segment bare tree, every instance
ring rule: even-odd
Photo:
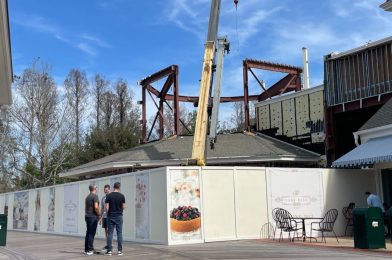
[[[0,192],[5,192],[9,191],[12,187],[14,183],[13,184],[14,169],[12,166],[12,156],[9,156],[15,152],[14,149],[16,140],[12,139],[11,130],[9,117],[7,117],[7,112],[6,108],[0,106]]]
[[[101,123],[101,117],[100,115],[102,111],[103,96],[109,84],[109,81],[104,78],[101,74],[96,74],[94,77],[92,85],[93,85],[93,90],[95,101],[95,107],[96,127],[100,129]]]
[[[196,110],[190,111],[186,106],[181,104],[179,110],[179,116],[180,120],[179,127],[179,135],[186,135],[193,134],[194,132],[196,116]],[[163,114],[164,137],[168,137],[174,135],[174,123],[173,102],[169,101],[164,105]],[[159,139],[159,123],[157,118],[153,131],[151,135],[150,140]],[[148,128],[147,133],[149,133],[155,118],[156,114],[148,120]]]
[[[89,85],[85,73],[77,69],[71,69],[67,77],[64,82],[64,86],[66,90],[66,94],[69,106],[73,114],[71,118],[72,124],[75,130],[75,142],[77,146],[77,149],[79,149],[81,142],[81,123],[84,118],[86,110],[85,110],[87,102],[88,89]]]
[[[224,120],[225,121],[219,121],[218,124],[217,128],[218,132],[218,134],[227,134],[233,132],[233,129],[230,128],[230,125],[228,121]]]
[[[102,114],[104,125],[107,128],[113,125],[114,125],[114,115],[116,96],[111,91],[107,91],[103,93],[101,101],[102,101],[101,106],[102,110]]]
[[[129,120],[127,117],[131,104],[131,98],[128,92],[128,87],[127,82],[122,79],[118,79],[116,83],[115,82],[116,98],[116,118],[118,123],[120,127],[122,127],[126,126]]]
[[[245,130],[244,129],[244,109],[243,102],[235,102],[233,105],[233,113],[230,120],[233,125],[233,130],[237,132]]]
[[[12,138],[18,140],[15,144],[14,152],[11,154],[12,158],[12,165],[19,174],[17,177],[25,180],[25,186],[29,187],[42,186],[54,182],[59,170],[64,162],[67,152],[64,148],[69,138],[70,129],[63,129],[65,119],[66,111],[58,96],[57,89],[53,79],[50,74],[50,66],[36,61],[31,68],[25,69],[22,76],[15,80],[15,99],[10,111],[12,126]],[[63,153],[60,159],[55,161],[51,158],[53,150],[59,150]]]

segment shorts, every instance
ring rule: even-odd
[[[107,218],[102,218],[102,228],[106,228],[105,229],[108,227],[107,224]]]

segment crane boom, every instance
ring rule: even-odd
[[[220,10],[221,0],[212,0],[211,3],[210,15],[209,22],[208,32],[207,37],[207,41],[211,41],[216,42],[217,38],[218,31],[219,19]]]
[[[229,44],[226,37],[217,39],[221,0],[212,0],[211,4],[209,24],[207,39],[205,46],[202,74],[201,78],[199,99],[192,152],[192,159],[196,160],[197,165],[201,166],[205,166],[206,149],[208,122],[209,124],[208,111],[209,101],[211,94],[211,87],[213,80],[213,70],[215,59],[215,48],[218,47],[218,54],[216,58],[217,78],[215,85],[213,108],[211,121],[210,136],[211,142],[214,143],[216,139],[216,132],[218,117],[220,94],[220,87],[223,64],[224,53],[228,48]],[[234,0],[235,5],[237,6],[238,0]]]
[[[197,165],[205,165],[205,156],[206,136],[208,124],[208,107],[210,87],[211,86],[212,72],[213,61],[215,49],[215,42],[211,41],[207,41],[205,45],[204,59],[203,62],[202,76],[200,86],[200,93],[198,105],[198,109],[195,127],[195,131],[193,143],[192,158],[196,160]]]
[[[227,37],[219,37],[217,40],[217,50],[215,59],[216,63],[216,71],[214,84],[213,101],[210,124],[209,139],[211,148],[214,147],[217,137],[217,130],[219,111],[220,100],[221,88],[221,81],[222,77],[223,69],[224,58],[225,52],[229,52],[229,42],[227,41]]]

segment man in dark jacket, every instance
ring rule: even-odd
[[[107,214],[108,224],[107,251],[105,255],[113,255],[112,249],[113,251],[112,243],[113,237],[114,227],[116,227],[118,246],[118,255],[121,256],[123,255],[122,250],[122,242],[123,236],[122,238],[123,215],[123,211],[125,208],[125,199],[124,195],[120,191],[120,183],[116,182],[113,187],[114,191],[106,196],[105,205],[106,210]]]
[[[89,190],[90,192],[88,196],[86,197],[85,202],[85,219],[87,228],[86,232],[85,241],[85,254],[90,255],[94,254],[94,249],[93,245],[94,239],[96,233],[97,225],[101,215],[100,211],[99,202],[98,196],[96,195],[97,189],[96,185],[91,184],[90,186],[89,184]]]

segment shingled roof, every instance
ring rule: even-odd
[[[392,124],[392,98],[384,104],[361,128],[357,131],[361,131],[383,126],[387,125]]]
[[[315,164],[320,160],[320,155],[304,149],[261,134],[255,135],[238,133],[232,134],[219,135],[217,144],[213,150],[208,148],[207,155],[207,165],[220,165],[251,164],[271,162],[292,162],[311,163]],[[179,136],[177,137],[149,143],[90,162],[60,174],[61,177],[78,177],[106,172],[121,168],[150,168],[167,166],[184,165],[190,160],[192,151],[193,136]]]

